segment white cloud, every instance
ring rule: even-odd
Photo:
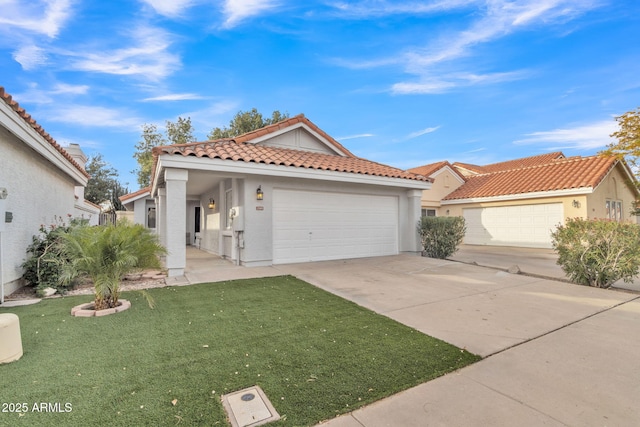
[[[14,52],[12,56],[16,62],[20,63],[23,69],[27,71],[35,69],[47,63],[47,56],[44,49],[38,47],[34,45],[27,45],[20,48]]]
[[[189,8],[194,5],[195,1],[193,0],[141,0],[145,3],[149,4],[158,14],[169,17],[177,17],[181,15]]]
[[[172,101],[193,100],[197,100],[204,99],[203,96],[191,93],[178,93],[176,94],[170,94],[152,97],[146,98],[142,100],[143,102],[164,101]]]
[[[113,50],[95,49],[83,53],[67,52],[68,56],[80,58],[71,61],[71,68],[78,70],[119,75],[139,75],[152,80],[159,80],[171,74],[181,66],[179,57],[169,50],[172,43],[168,33],[157,28],[143,26],[134,29],[130,35],[133,42],[132,46]]]
[[[482,3],[482,0],[448,0],[426,1],[403,1],[366,0],[358,2],[334,2],[329,4],[330,7],[334,8],[340,17],[349,18],[365,18],[401,14],[407,14],[416,15],[456,9],[473,4]]]
[[[274,0],[225,0],[224,2],[223,11],[226,17],[223,27],[230,28],[237,26],[242,21],[247,18],[258,15],[264,12],[274,8],[279,4]]]
[[[88,90],[89,90],[89,86],[85,85],[74,85],[63,83],[56,83],[53,89],[50,93],[55,94],[61,94],[82,95],[87,94]]]
[[[429,127],[425,129],[418,131],[412,133],[407,136],[406,139],[411,139],[427,134],[434,132],[440,128],[440,126],[435,126],[437,127]]]
[[[333,4],[336,9],[344,13],[346,17],[363,17],[390,14],[409,13],[413,10],[417,13],[440,15],[462,8],[472,20],[464,29],[457,31],[449,31],[436,35],[426,32],[430,39],[423,46],[409,49],[397,55],[360,61],[353,60],[333,61],[340,65],[350,68],[372,68],[393,65],[404,67],[406,73],[416,76],[415,80],[402,81],[392,85],[391,92],[398,94],[430,94],[447,92],[454,88],[482,84],[493,84],[522,78],[527,75],[522,71],[484,73],[470,72],[465,69],[469,65],[461,63],[461,59],[474,55],[478,46],[495,41],[515,33],[533,28],[550,26],[570,20],[600,5],[601,0],[472,0],[417,2],[395,2],[376,0],[366,0],[354,4],[345,2]]]
[[[576,127],[535,132],[525,135],[525,138],[513,142],[517,145],[524,145],[535,144],[544,145],[551,149],[578,149],[591,150],[604,147],[608,144],[612,142],[611,134],[617,130],[617,123],[612,118],[611,120],[601,121]]]
[[[353,139],[361,138],[372,137],[376,135],[368,133],[362,133],[364,134],[359,134],[334,138],[338,141],[348,140]]]
[[[40,114],[53,122],[58,122],[89,127],[95,127],[118,128],[125,130],[139,129],[140,124],[145,121],[135,116],[124,110],[119,110],[96,106],[66,104],[63,108],[51,109]]]
[[[50,38],[55,38],[71,15],[72,11],[73,0],[32,0],[28,2],[21,0],[2,0],[0,3],[1,10],[0,17],[0,26],[4,26],[13,27],[48,36]]]

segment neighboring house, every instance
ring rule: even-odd
[[[440,216],[444,215],[442,207],[442,200],[453,191],[465,183],[465,177],[454,167],[447,161],[444,161],[427,165],[408,170],[410,172],[422,175],[431,178],[433,181],[431,189],[423,192],[421,199],[422,216]]]
[[[134,214],[125,216],[134,223],[143,225],[148,228],[156,230],[156,210],[155,201],[151,196],[151,187],[146,187],[135,192],[119,197],[122,204],[127,212],[127,214],[131,213]],[[119,213],[119,217],[125,217]]]
[[[185,244],[196,240],[201,249],[217,254],[243,265],[251,266],[389,255],[420,250],[416,226],[420,216],[420,199],[423,191],[432,187],[429,178],[357,157],[301,114],[281,122],[231,139],[158,147],[154,149],[155,164],[150,195],[156,199],[156,227],[161,240],[167,248],[166,266],[170,276],[183,275],[186,259]],[[145,216],[148,209],[146,189],[124,197],[124,204],[144,200]]]
[[[551,153],[482,166],[459,163],[451,165],[466,182],[451,188],[451,191],[441,199],[438,215],[462,216],[466,219],[467,232],[465,238],[466,244],[518,246],[550,248],[551,244],[550,232],[569,217],[604,218],[620,221],[636,221],[635,217],[630,214],[635,202],[640,196],[634,177],[626,163],[615,158],[598,156],[566,158],[561,152]],[[433,168],[432,164],[409,170],[420,174]],[[434,205],[423,200],[423,209]],[[440,185],[436,177],[433,185],[436,189]],[[434,171],[427,176],[434,177]]]
[[[20,279],[23,273],[21,265],[26,257],[26,250],[34,235],[38,234],[41,225],[51,225],[58,217],[67,223],[70,217],[85,217],[96,223],[99,208],[84,200],[84,189],[89,177],[84,168],[85,157],[77,144],[64,149],[22,108],[0,86],[0,147],[2,154],[0,158],[0,188],[6,189],[6,198],[0,200],[0,302],[3,302],[5,294],[10,294],[22,285]]]

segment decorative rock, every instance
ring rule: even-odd
[[[521,270],[518,265],[513,265],[509,267],[507,271],[511,274],[520,274],[521,272]]]
[[[55,294],[56,294],[57,290],[55,288],[47,287],[42,290],[42,293],[43,297],[49,297]]]
[[[0,341],[3,345],[0,345],[0,364],[8,363],[22,358],[23,352],[19,320],[18,316],[12,313],[2,313],[0,316]]]

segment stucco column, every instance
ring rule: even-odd
[[[156,198],[156,231],[158,234],[160,243],[166,247],[166,188],[158,188],[158,194]]]
[[[188,178],[188,171],[183,169],[166,169],[165,173],[166,195],[165,222],[166,247],[168,252],[166,259],[166,266],[169,277],[180,276],[184,275],[184,271],[186,264],[186,242],[185,238],[186,228],[186,185]]]
[[[420,241],[417,230],[418,221],[420,220],[421,212],[421,204],[422,190],[409,190],[407,193],[408,204],[407,205],[407,210],[409,229],[409,233],[407,237],[407,246],[412,251],[420,252],[422,248],[420,248]]]

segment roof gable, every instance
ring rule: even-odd
[[[301,114],[288,119],[236,137],[231,139],[237,142],[245,142],[270,146],[315,152],[351,157],[356,157],[337,141],[319,128],[302,114]]]
[[[466,183],[447,196],[444,200],[455,200],[505,196],[521,194],[576,189],[593,190],[619,162],[616,158],[599,156],[552,159],[550,163],[515,169],[505,170],[468,177]]]
[[[408,172],[414,173],[433,178],[435,178],[434,174],[438,173],[444,169],[448,169],[463,182],[465,181],[465,176],[462,174],[447,161],[437,162],[410,169],[408,169]]]

